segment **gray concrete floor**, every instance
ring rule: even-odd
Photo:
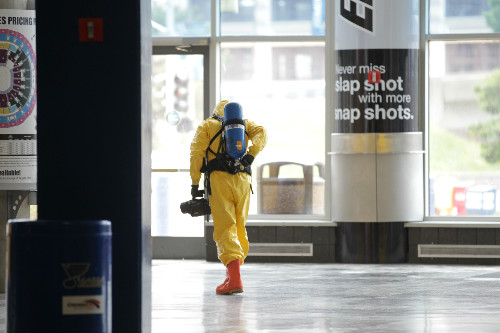
[[[225,278],[225,269],[222,264],[185,260],[154,260],[153,265],[153,298],[152,321],[153,333],[174,332],[380,332],[388,333],[397,332],[455,332],[473,333],[500,332],[500,266],[390,265],[308,264],[265,264],[247,263],[242,268],[245,293],[228,296],[215,295],[215,288]],[[5,295],[0,293],[0,332],[5,332]]]
[[[385,332],[440,332],[500,332],[500,266],[482,266],[384,265],[310,264],[245,264],[242,268],[244,283],[244,293],[231,296],[215,295],[215,288],[224,278],[225,271],[222,264],[199,261],[155,261],[153,268],[153,332]]]

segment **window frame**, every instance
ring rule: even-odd
[[[336,225],[331,221],[330,166],[330,160],[327,154],[330,148],[331,119],[328,110],[330,109],[331,97],[329,93],[333,76],[333,72],[330,68],[332,62],[327,59],[333,59],[334,52],[333,47],[334,26],[333,21],[328,22],[328,17],[333,17],[334,11],[334,7],[331,1],[325,0],[325,35],[321,36],[316,35],[306,36],[302,35],[296,36],[221,36],[220,29],[219,0],[212,0],[212,25],[210,41],[210,76],[209,93],[210,105],[216,105],[221,97],[220,93],[221,71],[220,51],[222,43],[248,43],[271,42],[323,42],[325,46],[325,136],[325,196],[324,200],[325,204],[325,208],[324,215],[296,214],[251,214],[248,216],[247,225],[257,226],[286,225],[291,225],[295,226],[302,225],[312,226],[316,225],[321,226]],[[258,200],[254,195],[251,200]]]
[[[430,43],[434,41],[440,41],[444,42],[451,41],[489,41],[496,40],[500,43],[500,33],[446,33],[432,34],[430,31],[430,7],[429,2],[433,0],[426,0],[420,2],[420,40],[421,54],[420,69],[420,102],[425,108],[422,127],[424,130],[425,150],[426,152],[424,162],[424,192],[425,198],[424,203],[424,221],[433,222],[446,222],[450,223],[457,222],[467,223],[484,222],[498,222],[498,216],[434,216],[430,215],[429,203],[430,191],[429,177],[430,175],[430,160],[429,145],[431,140],[429,130],[429,113],[431,112],[429,102],[429,56]]]
[[[210,36],[196,37],[157,37],[153,38],[153,45],[180,45],[185,44],[209,46],[209,105],[216,105],[220,98],[220,43],[243,42],[325,42],[325,48],[325,180],[325,214],[320,219],[315,215],[300,215],[290,214],[282,215],[266,214],[250,215],[248,225],[274,225],[278,224],[305,225],[311,226],[316,225],[326,226],[330,224],[334,225],[331,219],[331,163],[327,153],[330,149],[330,137],[332,121],[331,110],[335,96],[332,87],[332,83],[334,75],[335,52],[334,47],[335,38],[334,23],[334,1],[325,1],[325,35],[297,36],[220,36],[220,0],[211,0],[211,21]],[[429,44],[433,41],[465,41],[500,40],[500,33],[430,33],[430,0],[421,0],[419,4],[420,29],[419,90],[419,102],[421,106],[419,129],[423,132],[425,152],[424,167],[424,213],[424,221],[449,222],[467,222],[471,223],[492,222],[498,222],[498,217],[492,216],[430,216],[429,211],[429,143],[431,139],[429,134]]]

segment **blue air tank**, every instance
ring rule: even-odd
[[[224,112],[224,121],[223,125],[225,134],[226,144],[226,150],[228,155],[232,158],[236,160],[242,158],[246,151],[245,130],[245,122],[244,124],[242,109],[240,104],[232,102],[225,105]]]

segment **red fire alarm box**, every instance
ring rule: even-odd
[[[79,42],[103,42],[103,18],[79,18]]]

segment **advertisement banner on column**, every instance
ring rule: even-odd
[[[36,189],[36,99],[35,11],[31,10],[21,10],[1,9],[0,14],[0,190],[19,189]]]
[[[334,80],[335,100],[333,113],[334,125],[334,133],[366,133],[409,132],[418,131],[419,116],[418,103],[418,81],[419,11],[418,0],[337,0],[335,10],[335,49],[336,59],[334,71],[335,75]]]

